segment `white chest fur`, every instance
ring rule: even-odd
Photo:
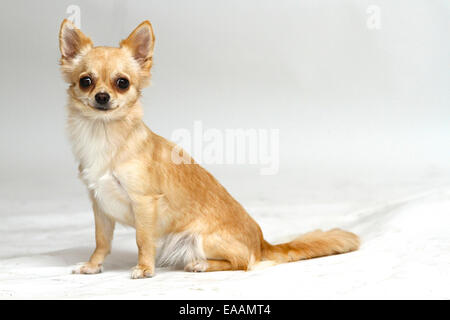
[[[108,129],[107,125],[99,121],[88,121],[84,119],[71,118],[69,121],[69,132],[72,143],[74,154],[80,162],[82,170],[80,176],[95,198],[100,209],[107,215],[119,222],[127,225],[134,226],[134,216],[132,212],[130,202],[127,194],[114,174],[114,169],[112,166],[112,160],[116,154],[118,148],[117,143],[117,139],[108,135]]]
[[[86,180],[88,188],[92,191],[98,205],[103,212],[114,220],[127,225],[134,226],[134,217],[128,196],[118,180],[116,178],[113,172],[108,171],[96,179]],[[90,176],[89,169],[84,169],[85,176]]]

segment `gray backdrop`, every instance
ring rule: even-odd
[[[383,200],[383,186],[394,184],[401,186],[433,185],[449,182],[450,136],[450,41],[450,2],[446,0],[421,1],[415,0],[340,0],[273,0],[117,1],[3,1],[0,16],[1,49],[0,166],[0,196],[7,201],[45,200],[50,201],[84,195],[84,191],[76,177],[76,167],[65,133],[66,84],[62,81],[58,67],[58,30],[70,4],[80,5],[82,30],[98,45],[116,45],[143,20],[150,19],[155,30],[156,42],[152,86],[144,91],[145,120],[151,129],[168,138],[177,127],[191,129],[195,120],[201,120],[206,128],[259,128],[280,130],[280,170],[276,176],[259,176],[259,166],[213,165],[207,166],[239,200],[284,202],[312,200],[337,201],[347,198]],[[368,5],[380,7],[380,30],[367,28]],[[87,206],[87,199],[75,206]]]

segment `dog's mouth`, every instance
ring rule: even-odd
[[[119,108],[119,105],[113,101],[109,101],[108,103],[102,104],[96,102],[90,103],[89,102],[88,106],[97,111],[100,111],[105,113],[114,111],[115,110]]]
[[[112,110],[112,109],[109,103],[107,104],[101,104],[95,103],[93,107],[94,107],[94,109],[102,111],[107,111]]]

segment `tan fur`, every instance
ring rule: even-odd
[[[142,110],[139,99],[142,88],[149,83],[154,44],[154,36],[151,24],[147,21],[143,22],[120,44],[120,48],[94,47],[91,40],[66,19],[62,24],[60,34],[61,66],[64,79],[69,83],[68,128],[75,156],[80,164],[80,176],[90,192],[95,218],[96,248],[89,261],[76,267],[75,273],[100,273],[103,261],[110,250],[115,221],[135,227],[137,244],[139,252],[137,265],[132,272],[132,278],[150,277],[154,274],[158,240],[167,242],[161,248],[172,248],[173,252],[163,252],[166,261],[180,260],[186,271],[249,270],[262,261],[271,260],[273,264],[347,252],[358,249],[359,243],[358,237],[351,233],[335,229],[327,232],[316,231],[305,235],[289,243],[273,246],[266,242],[259,226],[244,209],[211,174],[193,161],[189,164],[174,164],[171,159],[174,144],[152,132],[142,121]],[[110,109],[106,111],[95,109],[95,94],[101,90],[111,95]],[[116,77],[127,77],[131,86],[126,90],[119,90],[115,85]],[[93,78],[93,85],[89,88],[80,88],[79,79],[87,75]]]

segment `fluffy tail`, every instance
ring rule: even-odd
[[[359,248],[360,242],[359,237],[353,233],[338,229],[333,229],[325,232],[318,230],[304,234],[290,242],[276,245],[272,245],[264,240],[262,247],[262,260],[269,260],[278,263],[291,262],[306,259],[344,253],[356,250]]]

